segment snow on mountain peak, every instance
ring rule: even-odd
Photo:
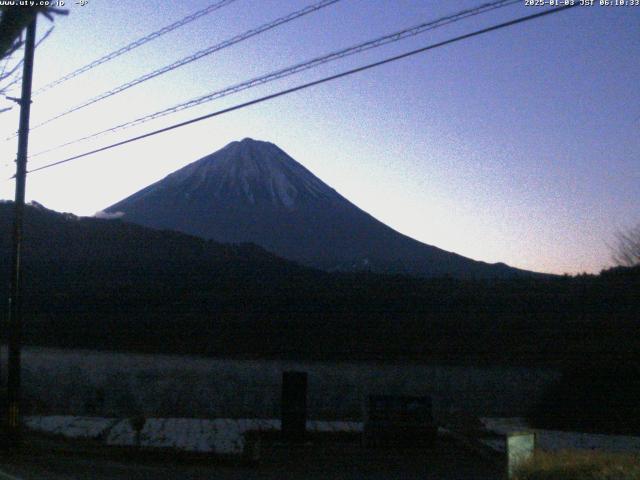
[[[179,183],[189,198],[198,191],[216,197],[241,196],[252,205],[262,200],[290,209],[294,208],[297,202],[312,199],[337,197],[337,193],[274,144],[246,138],[241,141],[232,142],[220,150],[191,164],[168,177],[173,182]]]

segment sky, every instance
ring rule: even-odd
[[[29,175],[26,196],[54,210],[89,216],[231,142],[247,137],[273,142],[349,200],[389,226],[420,241],[479,260],[550,273],[597,272],[610,266],[615,233],[640,222],[640,6],[606,6],[578,7],[436,49],[383,66]],[[344,0],[194,62],[31,131],[29,149],[32,155],[60,144],[216,90],[330,52],[482,4],[488,0]],[[32,126],[122,83],[315,2],[311,0],[237,0],[227,6],[33,98],[31,120]],[[69,16],[38,21],[38,39],[54,24],[53,33],[35,50],[34,89],[206,6],[214,0],[151,1],[66,0]],[[132,128],[29,158],[30,169],[142,133],[524,15],[548,9],[523,2],[465,20]],[[0,113],[0,198],[13,198],[16,138],[4,140],[17,129],[18,111]],[[11,103],[0,98],[0,108]]]

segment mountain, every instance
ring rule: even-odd
[[[108,214],[121,216],[124,220],[155,228],[176,230],[220,242],[252,242],[286,259],[327,270],[368,270],[376,272],[403,273],[427,277],[450,275],[456,277],[505,277],[530,273],[501,264],[489,264],[471,259],[419,242],[392,229],[357,207],[319,179],[274,144],[246,138],[239,142],[235,142],[181,169],[106,209]]]

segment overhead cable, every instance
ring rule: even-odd
[[[5,73],[7,63],[5,63],[5,67],[0,75],[0,81],[4,81],[4,80],[9,78],[21,68],[24,60],[22,57],[9,71]],[[8,83],[0,87],[0,92],[4,94],[9,91],[12,86],[21,81],[21,74],[18,74]],[[45,33],[36,43],[35,46],[36,49],[46,40],[53,31],[54,27],[52,25]],[[11,59],[7,58],[7,62]]]
[[[421,53],[466,39],[501,29],[572,8],[579,4],[569,5],[548,9],[538,13],[522,17],[433,44],[360,67],[352,69],[327,77],[284,90],[246,102],[185,121],[140,135],[80,154],[75,155],[31,170],[27,173],[32,173],[50,168],[137,141],[185,126],[270,100],[318,85],[406,58]]]
[[[175,22],[149,34],[132,42],[125,46],[107,54],[65,75],[51,82],[36,90],[32,95],[37,95],[46,91],[62,83],[78,76],[104,63],[114,59],[162,36],[172,31],[188,24],[215,11],[236,1],[237,0],[221,0],[206,7]]]
[[[282,69],[227,87],[167,108],[67,142],[36,153],[32,157],[39,156],[76,143],[94,138],[104,134],[125,129],[177,112],[187,109],[233,94],[314,68],[323,64],[372,49],[410,37],[459,21],[463,19],[517,3],[521,3],[521,0],[501,0],[488,3],[431,21],[422,23],[409,28],[340,50]]]
[[[218,44],[211,46],[163,67],[143,75],[81,103],[70,109],[46,120],[32,127],[31,131],[60,118],[107,98],[122,92],[132,87],[192,62],[269,30],[321,9],[338,2],[339,0],[321,0],[320,2],[296,11],[253,29],[244,32]]]

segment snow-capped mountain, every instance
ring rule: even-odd
[[[233,143],[193,163],[106,209],[106,213],[121,216],[123,220],[156,228],[176,230],[222,242],[253,242],[282,257],[328,270],[365,269],[380,272],[408,273],[423,276],[450,275],[460,277],[479,277],[508,276],[525,272],[500,264],[489,264],[472,260],[414,240],[391,229],[351,203],[272,143],[246,139]]]

